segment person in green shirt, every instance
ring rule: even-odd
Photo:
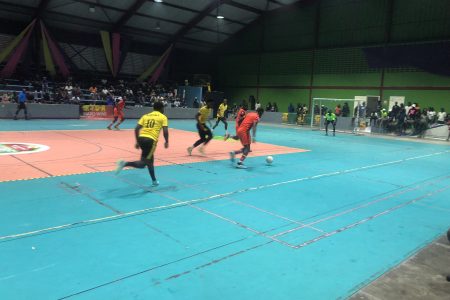
[[[328,127],[330,123],[332,124],[333,128],[333,136],[335,136],[335,132],[337,119],[336,115],[331,110],[327,110],[329,111],[325,114],[325,125],[326,135],[328,135]]]

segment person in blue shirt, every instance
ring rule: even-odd
[[[23,89],[18,95],[18,105],[17,110],[15,114],[14,120],[17,120],[18,113],[23,109],[24,111],[26,121],[28,119],[27,112],[26,102],[27,100],[27,95],[25,89]]]

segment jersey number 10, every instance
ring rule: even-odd
[[[155,124],[155,120],[151,119],[153,120],[148,120],[146,123],[146,127],[149,128],[153,128]]]

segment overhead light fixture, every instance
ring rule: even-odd
[[[91,4],[89,7],[89,12],[94,13],[95,13],[96,9],[95,10],[95,5]]]
[[[220,19],[224,19],[224,16],[220,15],[216,15],[218,16],[215,18]]]
[[[164,1],[162,0],[154,0],[154,2],[158,3],[162,3]]]
[[[156,23],[155,29],[160,30],[161,29],[160,24],[160,23],[158,20]]]

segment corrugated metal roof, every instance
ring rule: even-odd
[[[244,28],[258,18],[266,11],[275,9],[303,0],[165,0],[161,3],[149,0],[25,0],[0,0],[0,17],[11,20],[30,21],[42,3],[47,3],[46,7],[42,9],[42,18],[51,26],[74,31],[91,32],[101,30],[117,30],[132,36],[135,40],[148,41],[160,46],[175,42],[177,47],[189,49],[197,48],[203,51],[212,49]],[[215,18],[219,13],[224,19]]]

